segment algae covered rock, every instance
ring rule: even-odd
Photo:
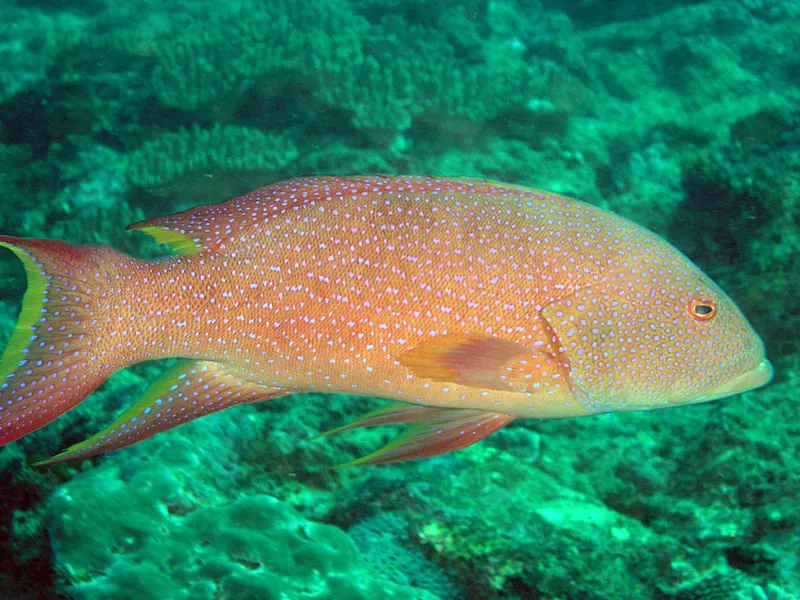
[[[491,461],[477,463],[448,479],[448,485],[436,488],[436,503],[447,508],[439,515],[421,520],[418,534],[420,543],[435,549],[442,562],[457,572],[477,590],[483,590],[477,598],[583,598],[615,600],[637,600],[650,597],[653,582],[663,577],[677,548],[675,542],[650,530],[640,522],[605,506],[590,496],[565,486],[555,478],[512,459],[508,454],[493,452]],[[481,497],[492,501],[476,501],[477,491]]]
[[[335,599],[339,598],[366,599],[417,597],[411,592],[376,579],[361,567],[358,549],[348,535],[338,528],[306,520],[285,503],[266,495],[247,496],[228,503],[192,507],[181,504],[181,482],[167,470],[155,466],[137,471],[130,480],[123,481],[115,468],[98,468],[78,476],[55,493],[48,506],[47,523],[58,566],[68,583],[64,591],[72,598],[89,600],[107,598],[143,600],[169,598],[277,599],[282,598]]]

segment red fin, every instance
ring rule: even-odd
[[[422,459],[462,449],[477,442],[494,433],[512,421],[514,417],[510,415],[465,409],[446,409],[430,408],[430,417],[424,420],[418,419],[394,441],[385,447],[367,456],[338,466],[337,468],[382,464]]]
[[[64,242],[15,238],[0,235],[0,246],[8,248],[22,261],[27,277],[27,289],[24,296],[18,321],[0,360],[0,446],[7,444],[47,424],[82,401],[115,371],[124,365],[98,348],[101,335],[90,325],[93,300],[102,284],[105,265],[119,256],[114,250],[101,246],[73,246]]]
[[[103,431],[47,460],[38,462],[36,466],[87,458],[129,446],[152,436],[203,416],[238,404],[258,402],[285,395],[290,392],[263,387],[256,384],[243,381],[227,374],[223,367],[217,363],[205,361],[181,361],[149,386],[141,398]]]
[[[319,434],[311,439],[316,439],[349,430],[385,425],[393,425],[410,423],[425,419],[430,419],[436,411],[448,411],[453,409],[443,408],[439,409],[426,406],[414,405],[402,402],[395,402],[387,405],[367,414],[353,422]]]

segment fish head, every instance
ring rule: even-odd
[[[686,349],[684,358],[697,366],[693,369],[688,369],[675,380],[679,387],[676,391],[685,390],[682,394],[665,394],[665,399],[673,404],[707,402],[746,392],[765,385],[772,380],[773,368],[767,357],[763,341],[734,302],[714,282],[703,276],[694,282],[696,293],[676,300],[674,306],[684,305],[688,319],[684,317],[682,344]]]
[[[764,344],[737,306],[724,291],[678,250],[650,232],[640,233],[636,250],[623,252],[596,284],[583,287],[545,307],[543,314],[560,342],[560,349],[569,364],[569,380],[573,396],[590,412],[649,409],[710,401],[741,393],[767,384],[772,378],[772,366],[766,357]]]

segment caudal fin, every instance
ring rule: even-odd
[[[118,357],[109,356],[103,350],[102,339],[92,313],[93,307],[105,282],[111,256],[119,256],[114,250],[101,246],[74,246],[64,242],[15,238],[0,235],[0,246],[10,249],[23,262],[28,282],[17,324],[0,359],[0,446],[7,444],[45,425],[81,402],[116,370],[122,366]]]

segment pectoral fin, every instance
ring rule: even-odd
[[[238,404],[257,402],[288,394],[289,392],[265,387],[239,379],[227,373],[223,366],[215,362],[186,360],[180,362],[151,384],[140,399],[105,429],[88,439],[71,447],[49,459],[35,463],[37,466],[87,458],[125,447],[205,415],[213,413]]]
[[[533,323],[531,329],[534,335],[531,347],[501,338],[481,335],[450,334],[431,338],[399,356],[398,361],[417,377],[434,381],[453,383],[488,390],[527,392],[549,389],[555,392],[561,388],[569,365],[563,356],[557,357],[552,345],[553,334],[546,323]]]

